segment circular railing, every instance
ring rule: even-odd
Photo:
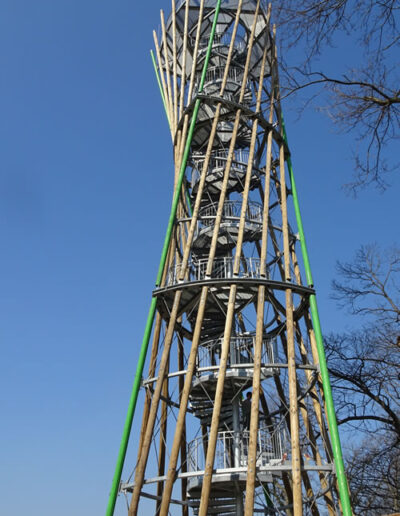
[[[243,82],[243,72],[240,68],[234,67],[229,69],[226,84],[223,92],[221,98],[236,103],[240,102],[239,101],[240,90]],[[223,79],[224,71],[224,66],[212,67],[208,72],[207,71],[201,94],[220,97],[220,91]],[[243,99],[242,99],[241,104],[246,107],[250,107],[252,98],[251,87],[249,80],[247,80]],[[196,97],[199,92],[199,86],[201,79],[201,75],[197,75],[192,94],[192,98]]]
[[[225,201],[222,210],[222,221],[230,221],[238,223],[240,219],[242,207],[242,202],[237,200],[237,201],[231,200],[233,201]],[[245,216],[245,222],[253,224],[262,225],[263,219],[263,209],[262,204],[250,201],[247,206]],[[213,203],[206,206],[199,211],[199,221],[202,226],[212,226],[217,213],[217,204]]]
[[[212,152],[209,162],[207,173],[208,176],[217,180],[221,180],[225,169],[228,158],[228,150],[224,149]],[[237,178],[238,180],[246,174],[249,160],[249,152],[244,150],[237,150],[234,152],[230,170],[230,178]],[[193,187],[199,180],[204,166],[205,158],[204,155],[192,155],[192,161],[193,167],[192,172],[191,183]],[[252,170],[252,177],[258,177],[260,173],[253,162],[254,167]]]
[[[231,40],[232,35],[229,33],[225,33],[221,34],[215,34],[212,45],[214,49],[217,47],[226,47],[228,51]],[[245,51],[247,46],[245,41],[243,37],[236,35],[234,44],[234,48],[237,52],[241,53]],[[203,52],[207,50],[209,42],[209,36],[206,36],[199,39],[199,51]],[[196,38],[194,37],[190,37],[190,42],[193,47],[195,46]]]
[[[228,149],[220,149],[222,150],[213,151],[210,158],[209,163],[209,169],[224,169],[227,161],[229,152]],[[233,155],[232,164],[233,168],[241,170],[245,172],[247,168],[249,159],[249,152],[241,149],[235,151]],[[205,155],[194,155],[192,158],[194,162],[197,169],[201,172],[205,161]]]
[[[214,469],[221,470],[227,470],[240,467],[246,467],[248,462],[248,453],[250,434],[249,429],[239,432],[229,431],[218,432],[214,464]],[[278,426],[276,429],[265,427],[259,429],[257,433],[257,440],[256,467],[266,467],[283,460],[283,447],[284,437],[282,429]],[[205,448],[207,443],[202,436],[189,442],[187,455],[188,465],[188,470],[192,472],[205,470]]]
[[[223,65],[211,67],[207,70],[205,77],[205,84],[212,82],[222,81],[225,71],[225,66]],[[239,86],[241,86],[243,79],[243,71],[240,67],[232,66],[228,69],[227,80],[237,84]]]
[[[268,269],[266,267],[266,276],[261,276],[260,271],[260,267],[261,263],[259,258],[254,258],[250,257],[241,259],[237,278],[264,279],[269,277]],[[214,259],[210,279],[226,279],[233,278],[234,257],[229,256]],[[189,282],[200,281],[206,279],[206,274],[208,262],[208,258],[189,261],[183,282]],[[169,268],[166,282],[166,286],[171,286],[178,283],[181,273],[181,264],[177,264]]]
[[[242,335],[236,336],[230,338],[230,346],[227,364],[230,368],[242,364],[254,364],[255,335]],[[220,355],[223,341],[223,337],[218,339],[214,339],[201,343],[198,349],[197,364],[197,368],[209,368],[215,366],[219,366],[220,362]],[[276,352],[276,340],[269,338],[263,338],[261,353],[261,364],[274,364]]]

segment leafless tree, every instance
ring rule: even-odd
[[[355,449],[347,461],[347,470],[351,488],[351,493],[355,514],[367,516],[381,516],[396,513],[400,510],[400,447],[390,440],[386,443],[383,439],[375,439],[371,437]]]
[[[336,405],[339,426],[350,431],[347,435],[353,450],[347,458],[349,478],[356,514],[380,515],[399,510],[400,504],[400,274],[400,249],[392,249],[381,252],[377,245],[363,246],[357,253],[353,262],[337,264],[339,280],[333,283],[335,297],[342,307],[347,307],[352,315],[364,318],[361,329],[327,337],[328,362]]]
[[[292,48],[301,49],[304,59],[300,66],[290,67],[287,60],[281,64],[286,71],[286,94],[291,95],[295,92],[307,88],[309,98],[314,98],[315,86],[328,95],[323,95],[327,113],[340,128],[350,132],[358,142],[354,157],[356,174],[349,186],[355,191],[361,186],[374,183],[382,188],[386,187],[385,172],[398,168],[399,164],[387,158],[400,133],[400,78],[398,69],[400,40],[399,21],[400,4],[398,0],[282,0],[274,4],[275,15],[278,19],[280,38],[284,46],[282,56],[288,56]],[[351,44],[359,46],[362,58],[349,70],[336,68],[335,74],[326,70],[332,67],[331,59],[324,64],[323,56],[325,48],[350,35]],[[316,70],[315,57],[322,57],[322,69]],[[339,64],[343,59],[338,55],[336,60]]]

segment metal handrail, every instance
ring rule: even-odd
[[[250,431],[246,430],[239,432],[230,430],[218,432],[214,464],[215,469],[227,470],[239,467],[247,466],[250,435]],[[280,427],[273,429],[266,427],[258,429],[257,436],[257,450],[256,454],[257,458],[256,463],[256,467],[266,467],[283,460],[284,455],[283,450],[283,444],[284,440],[283,431]],[[188,451],[187,455],[188,465],[188,470],[192,472],[204,470],[206,441],[203,437],[199,437],[188,443]]]
[[[235,257],[230,256],[214,259],[211,275],[211,279],[226,279],[233,278],[233,269]],[[206,279],[206,274],[208,263],[208,258],[189,261],[184,281],[190,282],[199,281]],[[242,258],[237,278],[266,279],[260,275],[260,267],[261,263],[259,258]],[[177,284],[181,273],[181,264],[177,264],[169,268],[166,282],[166,286],[171,286]],[[266,278],[269,279],[269,272],[267,268]]]
[[[237,175],[245,174],[247,169],[249,159],[249,155],[248,151],[240,150],[236,150],[233,157],[230,172],[230,176],[234,177]],[[228,157],[228,150],[223,149],[212,152],[210,159],[207,174],[216,173],[222,173],[225,168]],[[191,157],[195,167],[192,170],[192,176],[191,181],[192,185],[196,184],[199,181],[201,172],[202,172],[205,159],[204,155],[195,155]],[[255,167],[255,161],[253,161],[254,168],[251,174],[258,174],[258,173]]]
[[[215,34],[213,41],[213,49],[217,46],[224,46],[228,48],[230,44],[232,35],[229,33],[225,32],[222,34]],[[240,36],[236,34],[234,45],[234,47],[237,51],[242,52],[246,49],[247,45],[244,39]],[[199,39],[199,51],[203,51],[207,48],[208,42],[208,37],[204,37]],[[192,46],[195,46],[196,37],[190,37],[189,39]]]
[[[224,168],[227,160],[229,152],[228,149],[220,149],[222,150],[212,151],[209,163],[209,168]],[[248,164],[249,156],[249,152],[239,149],[234,152],[232,163],[232,167],[237,169],[246,170]],[[205,159],[204,155],[200,156],[193,156],[193,160],[196,164],[198,170],[201,172],[202,170]]]
[[[238,102],[238,95],[241,84],[240,79],[231,79],[227,81],[227,85],[222,95],[223,99],[236,103]],[[202,93],[208,95],[219,95],[218,84],[222,82],[222,78],[211,78],[206,81]],[[244,107],[250,107],[251,103],[251,93],[250,84],[248,80],[246,82],[246,93],[241,103]],[[193,93],[192,97],[195,98],[198,93],[198,83],[200,79],[200,76],[198,76],[195,85],[193,89]]]
[[[255,335],[242,335],[236,336],[230,338],[230,350],[227,363],[228,367],[233,367],[240,364],[254,364]],[[201,343],[198,349],[197,362],[197,368],[207,368],[213,366],[218,366],[220,361],[220,354],[223,341],[223,337],[218,339],[214,339]],[[274,364],[276,352],[276,339],[264,338],[262,342],[261,364]]]
[[[222,213],[222,219],[240,219],[242,206],[242,202],[238,200],[230,200],[224,202]],[[261,204],[256,202],[250,201],[247,206],[245,217],[246,222],[262,224],[263,218],[263,208]],[[209,204],[200,210],[199,215],[199,219],[210,218],[215,218],[217,213],[217,204]],[[209,225],[203,219],[202,224]]]
[[[209,68],[206,74],[205,81],[205,85],[210,82],[219,81],[223,79],[225,71],[225,66],[216,66]],[[243,75],[243,71],[240,67],[231,66],[228,71],[228,75],[227,76],[228,80],[232,81],[240,85],[241,85]]]

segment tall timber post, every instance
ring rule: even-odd
[[[306,245],[281,107],[274,28],[270,24],[271,9],[254,0],[172,0],[172,12],[167,20],[161,11],[160,34],[154,33],[155,53],[153,60],[172,137],[175,168],[173,204],[143,343],[107,514],[113,514],[117,492],[127,495],[130,515],[282,515],[352,515],[350,504]],[[144,391],[144,407],[136,421],[140,439],[131,479],[120,483],[121,474],[139,388]],[[289,222],[288,205],[294,205],[295,220]],[[143,370],[148,346],[150,351],[147,373]]]

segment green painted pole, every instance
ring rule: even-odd
[[[318,353],[320,370],[331,437],[335,465],[339,491],[343,514],[345,516],[352,516],[352,512],[349,493],[342,452],[332,394],[331,386],[327,364],[319,315],[315,293],[310,296],[310,307]],[[297,192],[291,159],[290,155],[287,159],[288,170],[290,178],[296,219],[299,232],[302,255],[305,269],[307,283],[309,287],[314,287],[305,237]],[[281,120],[283,130],[284,142],[288,145],[286,130],[283,118]]]
[[[164,241],[164,245],[162,251],[162,257],[157,278],[156,286],[159,286],[167,255],[168,249],[176,214],[178,204],[187,163],[188,159],[195,126],[200,105],[200,99],[196,99],[190,124],[188,133],[188,137],[186,141],[180,170],[172,208],[168,224],[166,237]],[[205,80],[208,64],[210,58],[213,40],[220,8],[221,0],[218,0],[216,8],[208,46],[205,61],[203,67],[198,93],[202,92]]]
[[[150,50],[151,57],[152,59],[153,65],[157,80],[162,100],[165,111],[169,126],[171,128],[170,120],[169,119],[167,107],[165,98],[160,78],[158,71],[156,62],[154,54],[152,50]]]
[[[106,516],[113,516],[129,439],[138,396],[140,387],[141,379],[146,358],[148,346],[150,340],[156,308],[156,298],[153,296],[148,315],[143,339],[137,366],[122,437],[115,471],[106,512]],[[177,185],[175,192],[168,224],[160,261],[156,282],[156,288],[160,285],[170,243],[185,172],[191,144],[200,104],[200,99],[196,99],[186,142]],[[221,4],[221,0],[218,0],[215,12],[206,55],[203,67],[198,93],[202,92],[212,48],[212,44],[215,32]]]
[[[271,499],[269,493],[268,489],[263,485],[263,490],[266,503],[266,504],[268,508],[273,508],[273,504]]]
[[[192,207],[190,198],[189,193],[187,189],[188,188],[185,188],[186,200],[189,213],[190,217],[192,213]]]
[[[167,118],[170,128],[171,128],[165,99],[159,74],[154,54],[152,50],[150,50],[151,55],[155,73],[159,87],[160,92],[164,107]],[[189,212],[190,216],[192,212],[192,208],[189,194],[187,189],[185,188],[186,199]]]

